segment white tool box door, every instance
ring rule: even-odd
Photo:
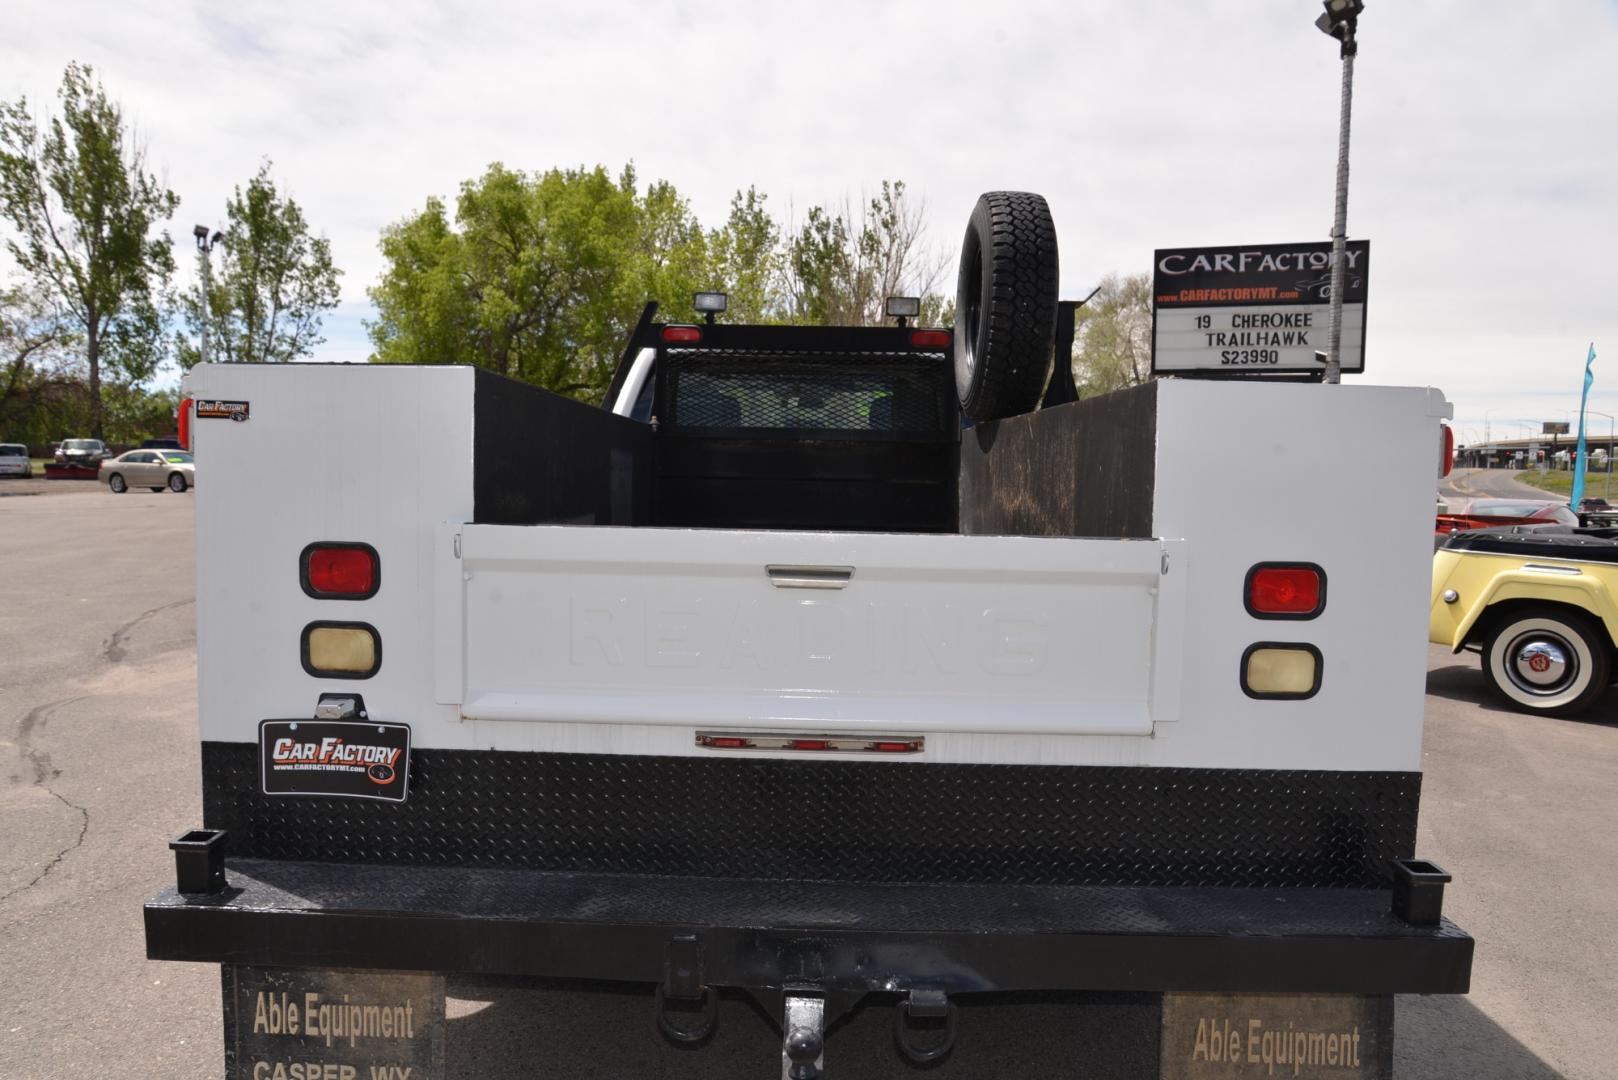
[[[439,696],[471,719],[654,723],[730,728],[1145,735],[1173,714],[1178,651],[1178,545],[1159,541],[540,526],[445,525],[439,545]]]

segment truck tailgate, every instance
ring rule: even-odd
[[[459,705],[465,719],[691,725],[720,728],[1149,735],[1155,724],[1176,719],[1185,563],[1182,544],[1170,541],[447,524],[441,528],[437,556],[436,686],[440,702]]]

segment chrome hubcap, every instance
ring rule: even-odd
[[[1514,650],[1512,664],[1515,681],[1526,689],[1539,692],[1546,692],[1558,688],[1567,681],[1570,668],[1568,651],[1564,642],[1534,638],[1519,643]]]

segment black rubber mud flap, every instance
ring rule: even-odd
[[[975,421],[993,420],[1034,411],[1042,397],[1051,369],[1059,281],[1056,231],[1046,200],[1038,194],[1022,192],[991,192],[980,196],[967,227],[960,263],[954,340],[957,391],[965,414]]]

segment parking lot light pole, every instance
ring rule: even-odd
[[[1357,48],[1356,36],[1357,20],[1364,7],[1363,0],[1324,0],[1325,12],[1316,19],[1316,26],[1323,32],[1339,41],[1342,70],[1335,205],[1332,233],[1330,310],[1328,328],[1328,345],[1324,380],[1328,383],[1339,383],[1341,375],[1342,301],[1345,282],[1346,213],[1348,188],[1353,67]]]
[[[216,230],[211,236],[207,227],[199,224],[194,227],[193,231],[199,255],[201,286],[200,312],[201,316],[200,351],[200,361],[207,364],[210,360],[209,296],[211,289],[211,262],[210,257],[212,248],[224,235]]]

